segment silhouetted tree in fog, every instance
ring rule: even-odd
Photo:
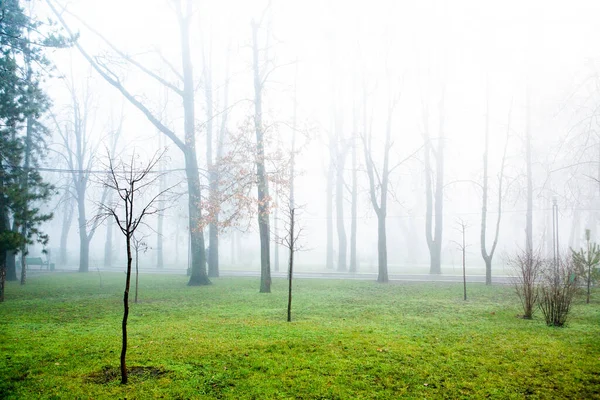
[[[441,254],[443,223],[443,202],[444,198],[443,194],[444,182],[444,113],[445,87],[443,87],[439,104],[439,125],[437,141],[437,149],[434,149],[431,136],[429,129],[429,115],[427,107],[424,111],[424,151],[425,173],[426,207],[426,213],[425,226],[427,244],[429,249],[430,257],[430,274],[441,274]],[[435,160],[435,174],[432,167],[432,155]],[[433,179],[436,183],[431,183]]]
[[[184,159],[188,193],[188,212],[191,248],[191,273],[188,286],[206,285],[211,283],[206,272],[206,260],[203,230],[198,228],[203,226],[201,192],[198,164],[196,154],[195,103],[194,99],[195,87],[193,69],[191,60],[189,28],[193,14],[193,0],[182,1],[172,1],[179,27],[181,50],[181,72],[174,68],[170,62],[161,56],[164,64],[170,69],[177,80],[177,84],[173,84],[147,68],[133,57],[126,54],[118,49],[103,36],[88,25],[82,22],[87,28],[99,37],[119,56],[121,60],[134,67],[160,84],[168,88],[181,98],[184,113],[183,126],[184,136],[183,140],[176,135],[174,131],[165,125],[149,107],[149,103],[145,103],[137,96],[127,89],[118,74],[116,66],[111,67],[106,59],[92,56],[76,41],[75,45],[83,56],[102,77],[108,83],[114,87],[134,106],[139,109],[156,128],[165,135],[182,151]],[[46,0],[53,12],[69,35],[75,40],[75,35],[52,0]]]
[[[512,104],[509,112],[506,138],[501,163],[500,171],[498,177],[498,201],[497,216],[494,237],[491,249],[488,251],[486,242],[489,187],[488,179],[489,169],[489,133],[490,129],[489,100],[489,86],[487,90],[485,131],[483,161],[483,181],[481,186],[482,192],[482,206],[481,219],[480,242],[481,255],[485,262],[486,278],[486,285],[492,285],[492,261],[497,246],[502,212],[503,185],[506,156],[510,131]]]

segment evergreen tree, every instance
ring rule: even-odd
[[[54,34],[51,26],[46,27],[25,13],[18,0],[1,0],[0,5],[0,301],[4,300],[4,285],[7,274],[7,254],[19,251],[26,255],[26,245],[35,241],[46,243],[48,237],[40,231],[40,224],[53,216],[40,211],[40,204],[50,198],[52,187],[44,182],[36,167],[45,150],[44,138],[47,132],[42,122],[43,115],[48,109],[51,103],[40,86],[50,69],[48,60],[44,57],[44,49],[51,47],[61,47],[67,44],[63,38]],[[9,277],[16,279],[15,271],[11,269]],[[43,30],[50,32],[43,36]]]

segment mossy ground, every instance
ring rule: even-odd
[[[219,278],[208,287],[187,287],[186,276],[144,275],[140,277],[140,303],[130,305],[128,365],[131,369],[130,384],[120,386],[118,377],[124,274],[90,274],[49,274],[31,278],[25,286],[9,283],[5,303],[0,304],[0,398],[23,399],[151,398],[312,399],[403,398],[572,398],[583,399],[600,398],[600,300],[600,292],[594,293],[592,304],[576,301],[567,328],[548,328],[539,315],[532,320],[520,319],[518,300],[509,286],[469,285],[469,301],[462,301],[462,285],[450,283],[394,283],[384,285],[366,281],[296,280],[292,323],[286,323],[286,280],[274,280],[271,294],[258,294],[259,284],[257,278]]]

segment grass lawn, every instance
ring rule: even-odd
[[[207,398],[255,399],[462,398],[600,398],[600,291],[594,292],[592,305],[577,301],[566,328],[548,328],[538,314],[532,322],[518,318],[519,303],[510,286],[470,285],[468,302],[462,301],[462,285],[450,283],[398,283],[383,285],[367,281],[296,280],[292,323],[285,322],[286,280],[274,280],[271,294],[258,294],[258,278],[219,278],[209,287],[186,287],[186,276],[144,275],[140,277],[140,303],[130,306],[128,366],[132,369],[129,385],[120,385],[118,375],[124,274],[83,274],[51,274],[32,277],[24,287],[12,282],[7,286],[5,303],[0,304],[0,398],[16,399],[159,398],[174,399]]]

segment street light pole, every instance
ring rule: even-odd
[[[556,194],[552,198],[553,203],[552,208],[553,230],[553,247],[554,262],[555,268],[558,272],[558,265],[560,256],[559,251],[559,239],[558,216],[558,208],[557,199],[558,201]]]

